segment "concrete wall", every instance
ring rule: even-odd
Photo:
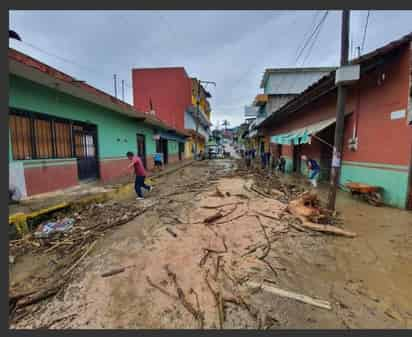
[[[346,111],[352,113],[345,121],[344,145],[341,184],[345,184],[349,180],[358,181],[383,187],[383,195],[385,203],[401,208],[405,207],[407,198],[408,170],[411,159],[412,135],[411,128],[408,124],[406,118],[391,120],[391,112],[407,109],[409,93],[410,55],[409,47],[404,47],[392,60],[387,62],[382,66],[362,77],[358,84],[350,89],[348,93]],[[280,134],[336,116],[336,92],[332,92],[309,104],[293,114],[285,122],[280,123],[265,132],[270,135]],[[347,144],[352,135],[357,120],[358,150],[354,152],[348,149]],[[303,145],[304,150],[316,159],[319,152],[317,143],[313,141],[312,145]],[[292,146],[283,146],[284,155],[291,159],[293,158]]]
[[[150,111],[150,98],[157,117],[172,127],[182,130],[184,129],[184,112],[191,103],[191,81],[183,67],[177,67],[175,68],[160,68],[138,69],[133,69],[132,75],[133,79],[133,92],[134,106],[141,111]]]
[[[189,129],[196,130],[196,123],[195,119],[192,114],[191,112],[185,111],[185,115],[184,124],[185,129]],[[208,140],[209,136],[209,135],[205,128],[200,123],[199,126],[198,132],[206,138],[206,142]]]

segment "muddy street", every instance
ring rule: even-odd
[[[338,195],[338,216],[329,218],[327,223],[311,229],[290,210],[290,203],[304,194],[305,188],[296,182],[292,188],[283,176],[268,176],[265,172],[247,171],[237,161],[227,159],[196,162],[167,175],[152,179],[154,188],[144,201],[136,201],[132,188],[106,202],[90,204],[61,215],[76,218],[71,234],[46,243],[32,238],[10,245],[17,259],[9,268],[10,293],[15,300],[10,311],[11,328],[89,329],[104,328],[154,329],[160,328],[219,329],[241,328],[258,329],[303,328],[411,328],[412,317],[411,264],[412,220],[409,212],[383,207],[377,208],[352,199],[345,192]],[[329,226],[346,233],[355,233],[355,237],[334,235],[324,230]],[[60,286],[41,298],[38,290],[53,283]]]

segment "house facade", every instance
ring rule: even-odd
[[[201,85],[199,91],[197,79],[189,77],[186,71],[183,67],[170,67],[166,68],[143,68],[133,69],[132,75],[133,79],[133,96],[135,108],[140,111],[154,111],[154,115],[168,125],[179,130],[184,131],[190,135],[187,139],[184,148],[185,157],[188,158],[192,157],[194,153],[194,145],[197,138],[198,145],[198,151],[204,151],[210,132],[210,117],[211,111],[208,99],[212,96]],[[199,126],[196,134],[197,106],[198,93],[200,93],[199,98]]]
[[[402,208],[412,208],[411,185],[412,136],[411,119],[411,91],[412,33],[402,38],[350,62],[360,65],[360,79],[348,87],[345,112],[344,144],[340,182],[343,187],[349,180],[382,187],[384,202],[389,205]],[[288,171],[304,172],[305,168],[299,157],[304,154],[318,161],[321,167],[321,179],[329,179],[334,143],[334,133],[336,112],[337,88],[335,84],[335,71],[332,71],[269,116],[260,126],[261,131],[269,137],[276,150],[275,155],[285,156]]]
[[[128,175],[124,170],[128,163],[126,152],[131,151],[139,155],[149,171],[153,166],[153,155],[158,145],[157,140],[159,133],[169,140],[167,145],[170,162],[179,161],[179,143],[184,143],[187,134],[166,124],[153,116],[139,112],[130,105],[93,87],[14,49],[9,49],[9,162],[10,184],[18,188],[23,197],[62,189],[77,185],[82,181],[97,179],[106,182]]]

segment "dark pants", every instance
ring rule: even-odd
[[[149,191],[150,187],[151,186],[146,185],[144,181],[145,181],[145,176],[136,176],[135,181],[135,189],[136,193],[139,197],[143,198],[143,195],[141,189],[142,187]]]

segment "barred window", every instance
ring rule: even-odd
[[[52,132],[51,121],[47,120],[35,119],[34,122],[34,139],[36,147],[36,152],[37,158],[41,159],[52,158],[53,156],[53,151]]]
[[[69,158],[74,156],[72,148],[72,124],[68,121],[61,119],[47,116],[42,114],[23,112],[12,112],[9,116],[9,129],[13,160],[47,159],[54,158]]]
[[[29,117],[22,116],[10,115],[9,122],[9,128],[10,132],[12,149],[13,159],[18,160],[32,159],[33,157],[31,137],[31,126]]]
[[[66,123],[59,122],[55,122],[54,125],[55,135],[56,153],[56,157],[59,158],[67,158],[72,156],[71,141],[71,135],[70,124]]]

